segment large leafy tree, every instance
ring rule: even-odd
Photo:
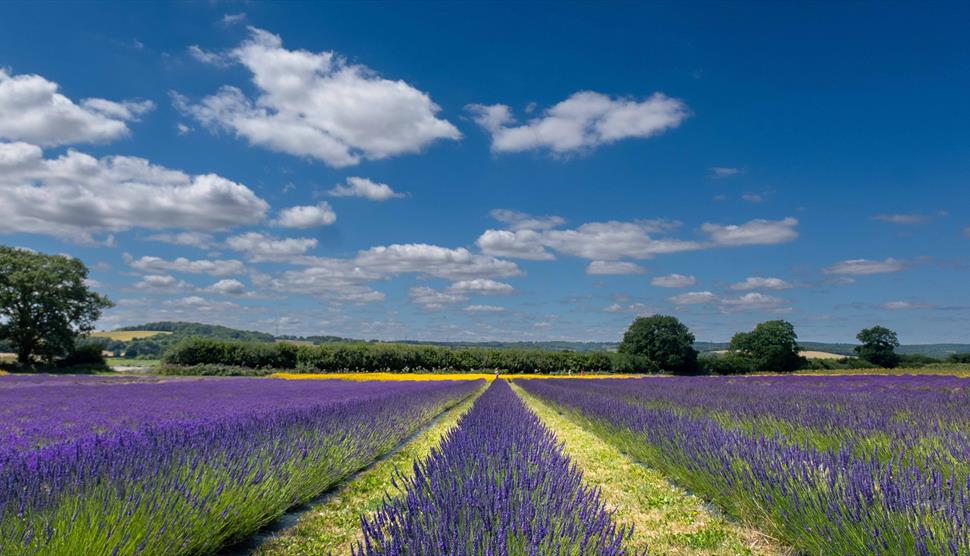
[[[783,320],[773,320],[760,323],[751,332],[740,332],[734,335],[730,342],[729,349],[750,360],[752,370],[762,372],[772,371],[779,372],[788,372],[796,370],[804,366],[806,360],[798,354],[801,349],[797,342],[797,335],[792,324]]]
[[[873,327],[864,329],[857,334],[857,338],[862,344],[854,348],[859,357],[871,363],[886,368],[892,368],[898,366],[901,357],[894,350],[900,345],[895,332],[885,327],[877,325]]]
[[[697,370],[697,352],[693,347],[695,338],[688,328],[675,317],[662,315],[636,318],[627,330],[619,347],[619,352],[646,357],[663,370],[679,374],[692,373]]]
[[[86,284],[88,269],[80,260],[65,256],[44,254],[0,245],[0,338],[6,338],[16,351],[20,365],[30,365],[37,355],[50,362],[56,357],[65,355],[73,351],[75,336],[92,330],[103,309],[113,305],[107,298],[90,290]]]

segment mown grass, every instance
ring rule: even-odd
[[[634,524],[633,537],[624,545],[637,553],[646,549],[648,554],[679,555],[738,555],[785,554],[790,551],[757,531],[730,521],[696,497],[671,484],[660,472],[636,463],[611,444],[604,441],[591,431],[581,417],[564,414],[531,396],[513,383],[514,390],[564,444],[566,453],[582,469],[586,483],[600,488],[603,501],[616,512],[614,518],[617,522]]]
[[[350,554],[354,543],[363,539],[360,524],[361,513],[371,513],[378,510],[385,495],[396,495],[391,486],[391,481],[397,470],[410,474],[412,462],[423,460],[446,432],[455,426],[459,418],[468,410],[484,389],[477,392],[439,416],[426,428],[392,454],[376,462],[338,487],[318,503],[314,504],[302,515],[294,526],[271,537],[252,553],[257,556]]]

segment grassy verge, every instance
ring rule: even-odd
[[[118,366],[131,367],[154,367],[161,364],[161,360],[157,359],[137,359],[115,358],[107,358],[106,363],[112,367]]]
[[[301,516],[294,526],[269,539],[252,554],[261,556],[278,555],[289,555],[350,554],[352,545],[362,538],[360,528],[360,514],[377,511],[387,491],[391,491],[391,480],[397,469],[409,472],[413,461],[424,459],[447,431],[454,427],[460,416],[468,410],[480,394],[481,390],[438,417],[425,429],[397,451],[369,467],[338,487],[320,503],[313,506]]]
[[[735,524],[704,504],[702,500],[669,483],[660,472],[638,464],[578,422],[531,396],[513,383],[513,389],[565,445],[566,454],[583,470],[585,483],[600,488],[603,501],[616,512],[614,518],[617,523],[634,523],[634,534],[625,546],[638,553],[646,548],[649,554],[680,555],[701,555],[783,554],[787,551],[755,530]]]

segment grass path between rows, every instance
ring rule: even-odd
[[[705,505],[703,500],[668,482],[660,472],[637,463],[573,419],[527,393],[512,382],[513,389],[563,443],[565,451],[583,472],[584,483],[600,488],[602,501],[615,512],[614,519],[617,524],[634,525],[634,534],[624,546],[639,554],[646,547],[648,554],[679,555],[760,555],[789,553],[755,530],[737,524]]]
[[[323,500],[302,514],[296,524],[266,540],[253,554],[261,556],[317,556],[324,554],[344,555],[349,554],[354,543],[363,539],[360,528],[360,513],[371,513],[378,509],[386,493],[393,495],[391,481],[397,469],[409,475],[413,462],[423,460],[446,432],[455,426],[458,420],[471,406],[484,390],[486,385],[461,402],[439,415],[425,428],[395,452],[378,461],[339,486]]]

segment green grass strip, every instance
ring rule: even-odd
[[[564,444],[565,453],[583,470],[584,482],[601,489],[602,500],[615,512],[614,519],[619,523],[634,524],[634,534],[624,546],[639,554],[645,547],[649,554],[678,555],[751,555],[784,554],[790,552],[759,532],[730,521],[721,514],[705,505],[702,499],[688,493],[667,481],[660,472],[637,463],[589,430],[578,417],[566,416],[554,408],[531,396],[513,383],[514,390]]]
[[[339,486],[326,498],[306,511],[293,526],[271,537],[253,552],[253,556],[318,556],[322,554],[350,554],[352,545],[363,538],[361,534],[360,517],[362,513],[368,514],[378,509],[386,493],[393,495],[391,480],[398,469],[409,475],[413,461],[423,460],[440,441],[443,435],[456,425],[459,418],[468,410],[484,389],[483,388],[460,403],[436,417],[430,424],[394,453],[378,461]]]

